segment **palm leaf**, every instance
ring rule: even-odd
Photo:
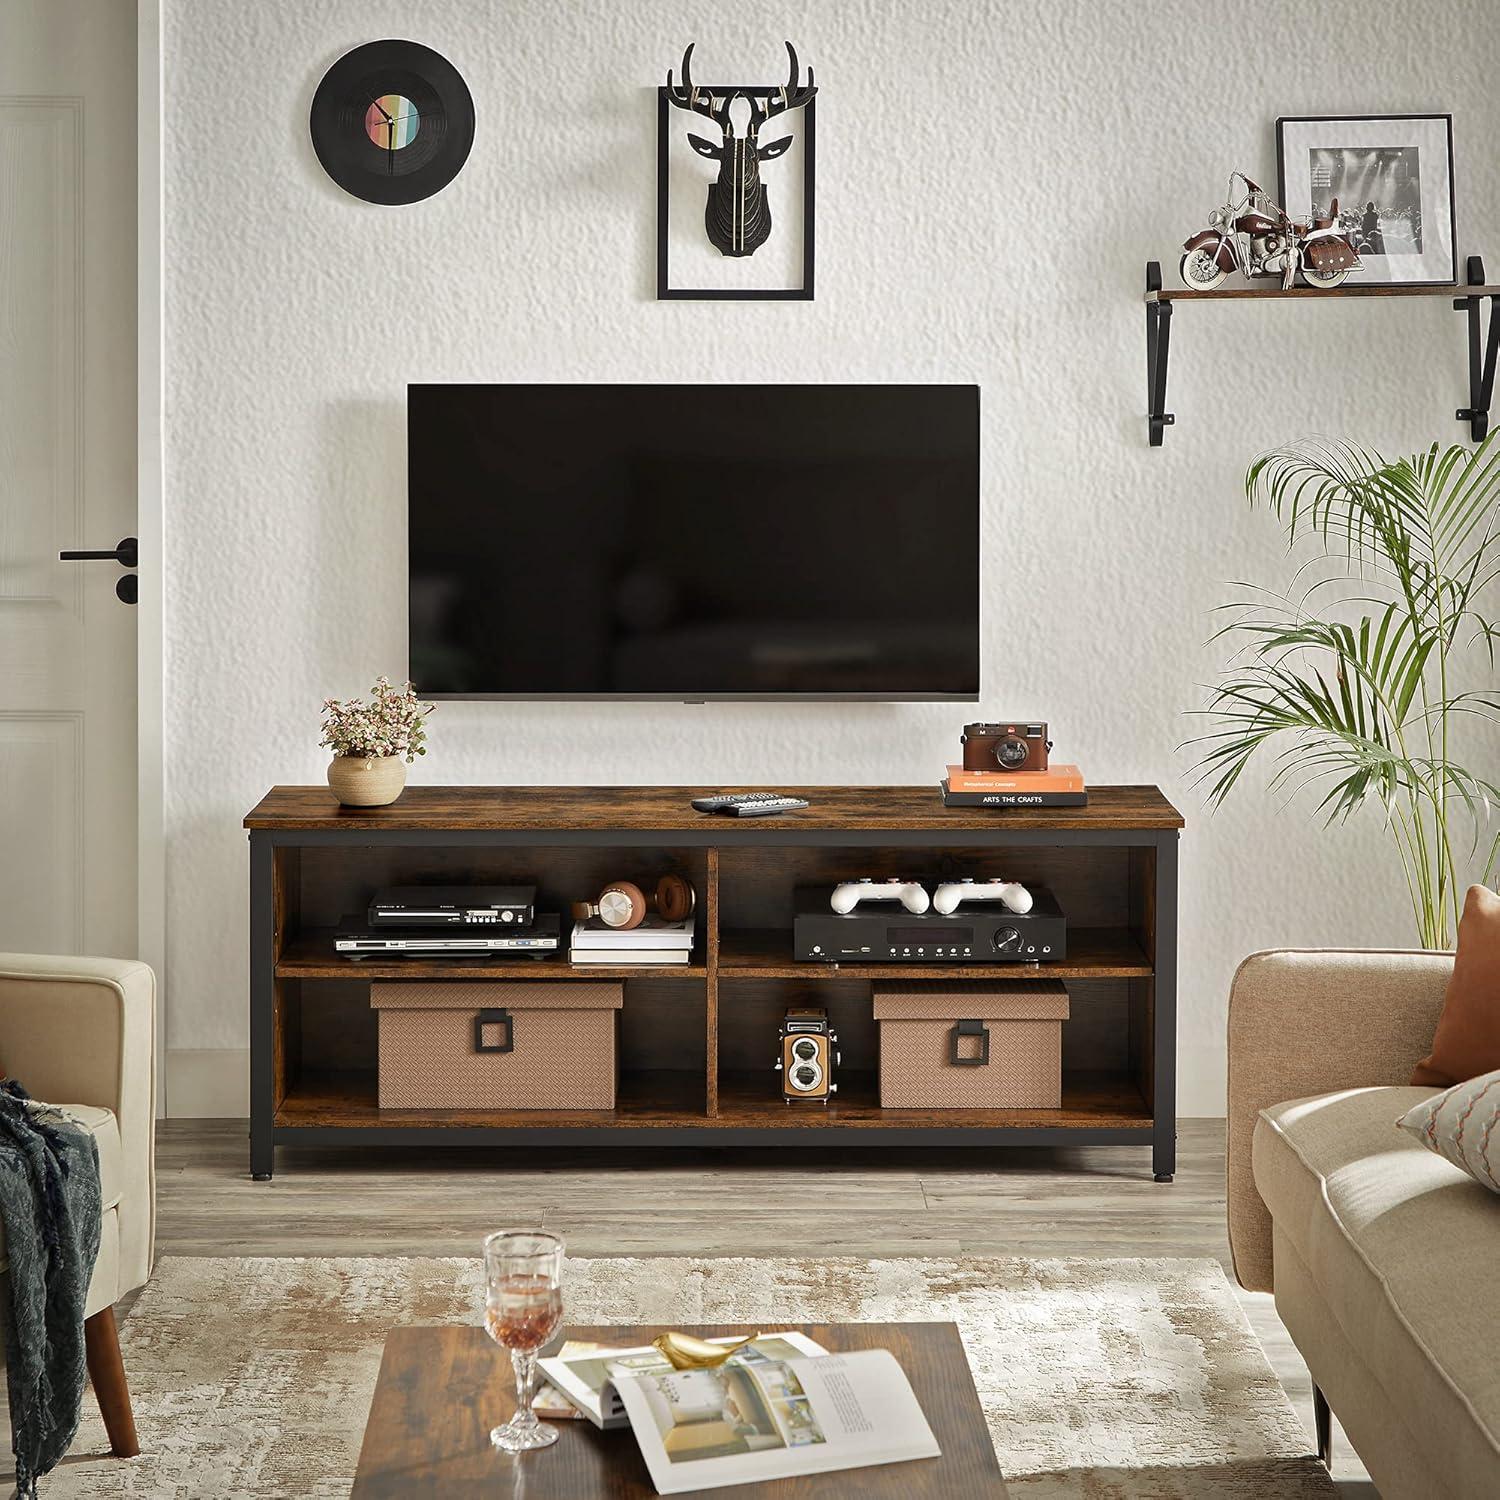
[[[1355,444],[1313,439],[1263,455],[1249,467],[1244,485],[1251,505],[1269,508],[1281,524],[1290,550],[1307,550],[1284,591],[1240,583],[1211,638],[1232,648],[1228,663],[1202,710],[1218,727],[1193,741],[1196,778],[1213,806],[1222,802],[1253,762],[1267,757],[1267,787],[1292,797],[1311,792],[1327,822],[1340,821],[1378,803],[1397,845],[1424,943],[1446,943],[1463,824],[1474,856],[1500,802],[1496,781],[1454,762],[1449,752],[1451,726],[1459,717],[1500,724],[1500,690],[1450,687],[1463,676],[1454,653],[1481,646],[1492,667],[1500,630],[1483,608],[1500,575],[1500,433],[1499,429],[1476,448],[1432,445],[1422,453],[1391,460]],[[1486,877],[1500,857],[1500,834],[1489,843]]]

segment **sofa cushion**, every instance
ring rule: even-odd
[[[1421,1432],[1436,1456],[1460,1451],[1468,1461],[1500,1473],[1500,1240],[1500,1200],[1396,1126],[1400,1116],[1437,1091],[1419,1086],[1351,1090],[1288,1102],[1261,1111],[1252,1144],[1255,1183],[1278,1228],[1292,1242],[1335,1319],[1395,1405],[1421,1413]]]
[[[111,1110],[99,1106],[77,1105],[64,1107],[90,1130],[95,1139],[98,1151],[101,1183],[101,1208],[107,1209],[117,1206],[121,1199],[123,1180],[123,1168],[121,1138],[116,1116]]]

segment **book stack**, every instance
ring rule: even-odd
[[[626,966],[685,965],[690,962],[694,936],[694,919],[690,916],[674,923],[656,916],[648,916],[639,926],[632,929],[611,928],[596,918],[575,923],[570,946],[570,961],[576,965]]]
[[[945,807],[1073,807],[1087,805],[1087,789],[1079,767],[1071,764],[1054,764],[1044,771],[1003,772],[969,771],[958,765],[950,765],[941,785]]]

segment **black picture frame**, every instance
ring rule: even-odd
[[[1277,169],[1278,201],[1293,219],[1299,219],[1306,211],[1306,205],[1289,201],[1295,186],[1288,183],[1286,143],[1286,127],[1291,126],[1333,126],[1343,123],[1362,126],[1415,121],[1441,123],[1446,152],[1447,200],[1448,275],[1374,278],[1365,280],[1367,284],[1419,286],[1438,286],[1457,285],[1459,278],[1459,258],[1456,231],[1456,193],[1452,114],[1434,111],[1412,111],[1364,114],[1343,113],[1320,115],[1279,116],[1275,126]]]
[[[657,300],[735,300],[814,301],[815,249],[815,180],[816,98],[801,108],[798,126],[803,163],[802,226],[802,285],[795,288],[742,289],[675,288],[670,285],[668,231],[670,196],[670,138],[672,109],[666,85],[657,87]],[[719,95],[737,94],[765,97],[779,92],[782,85],[699,85],[704,91]]]

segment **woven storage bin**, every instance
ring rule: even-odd
[[[872,992],[879,1033],[880,1105],[889,1108],[1059,1108],[1061,1103],[1061,1030],[1070,1008],[1065,986],[1052,980],[1014,983],[911,987],[876,984]]]
[[[613,1109],[616,1100],[616,1032],[624,987],[619,983],[524,982],[502,983],[438,981],[372,983],[370,1004],[378,1014],[378,1100],[380,1109]]]

